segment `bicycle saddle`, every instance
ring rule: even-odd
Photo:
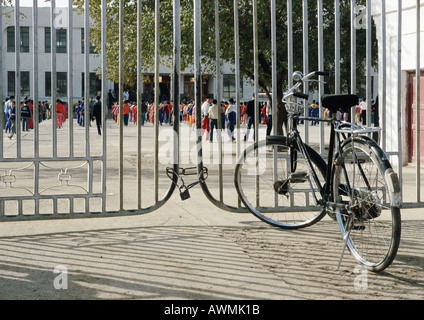
[[[332,112],[342,111],[345,112],[349,110],[352,107],[357,105],[359,101],[358,97],[355,95],[347,94],[335,95],[329,94],[327,95],[323,95],[321,100],[322,104],[323,107],[326,108]]]

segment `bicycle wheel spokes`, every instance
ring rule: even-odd
[[[261,219],[271,224],[284,228],[296,228],[308,226],[320,220],[325,213],[317,206],[312,190],[319,194],[303,155],[296,149],[292,155],[291,149],[282,144],[268,144],[262,143],[248,151],[236,167],[235,181],[237,190],[242,201],[251,212]],[[313,158],[313,162],[323,184],[324,180],[325,163]],[[292,162],[290,157],[294,157]]]
[[[400,216],[399,209],[391,207],[389,200],[387,182],[384,175],[381,161],[372,151],[368,144],[358,140],[346,145],[342,156],[345,170],[339,165],[335,167],[334,178],[334,194],[336,201],[346,203],[349,209],[338,215],[338,220],[343,236],[349,232],[348,247],[355,258],[361,263],[375,271],[380,271],[387,267],[393,261],[399,244],[400,232]]]

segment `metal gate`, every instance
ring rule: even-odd
[[[173,28],[173,49],[167,58],[173,59],[169,74],[172,82],[170,98],[173,102],[173,124],[165,130],[157,116],[153,116],[153,126],[142,126],[141,112],[137,112],[136,125],[126,126],[123,122],[123,112],[125,45],[126,33],[124,35],[125,1],[84,1],[82,8],[101,3],[101,17],[95,17],[101,26],[100,57],[99,73],[102,80],[108,78],[107,47],[113,44],[118,51],[119,79],[118,83],[119,110],[116,123],[110,117],[110,112],[107,108],[108,92],[106,81],[101,82],[102,119],[100,136],[89,115],[91,58],[89,40],[81,43],[82,56],[75,58],[74,54],[77,43],[74,30],[75,15],[73,10],[58,10],[55,0],[51,0],[49,17],[50,39],[49,65],[52,109],[50,119],[46,121],[33,121],[33,131],[23,131],[19,112],[16,113],[16,138],[8,139],[5,132],[6,116],[1,111],[0,152],[0,220],[66,218],[149,213],[162,206],[173,194],[186,167],[192,168],[206,197],[219,208],[236,212],[246,212],[237,199],[232,180],[235,161],[246,145],[242,140],[245,128],[238,111],[235,144],[225,143],[223,133],[219,129],[217,143],[207,144],[203,136],[201,112],[196,112],[194,126],[187,127],[180,123],[179,107],[181,102],[181,56],[181,8],[189,7],[193,11],[191,35],[194,45],[192,68],[194,77],[195,105],[200,109],[202,98],[204,67],[202,61],[202,15],[207,4],[215,18],[215,74],[215,97],[219,102],[222,98],[222,57],[220,12],[225,9],[233,12],[234,51],[233,68],[236,89],[234,99],[238,107],[244,98],[239,90],[243,76],[241,72],[239,14],[251,14],[253,39],[251,80],[254,97],[258,101],[260,90],[259,62],[260,56],[258,11],[267,7],[269,12],[269,67],[271,78],[269,92],[278,93],[278,66],[283,54],[287,67],[286,85],[291,85],[296,53],[302,52],[301,72],[307,73],[311,67],[311,35],[308,30],[316,23],[317,67],[322,70],[328,65],[324,52],[333,51],[334,93],[345,91],[357,93],[357,67],[366,68],[364,96],[367,102],[367,125],[371,125],[371,102],[373,95],[372,54],[378,54],[378,77],[379,115],[382,132],[381,144],[396,164],[399,176],[402,180],[402,49],[402,16],[405,9],[416,13],[416,73],[420,74],[420,33],[421,27],[420,0],[415,0],[415,6],[392,2],[386,7],[386,1],[311,0],[278,2],[274,0],[266,1],[210,1],[154,1],[154,58],[152,66],[154,82],[158,89],[163,67],[160,62],[161,34],[161,6],[172,4]],[[20,0],[15,0],[12,7],[1,7],[0,16],[2,52],[0,56],[0,100],[4,101],[9,74],[13,76],[16,101],[22,101],[21,88],[23,75],[31,74],[31,97],[35,104],[39,101],[40,67],[46,57],[40,55],[41,40],[38,1],[33,0],[30,14],[22,16]],[[137,97],[135,102],[139,108],[142,104],[143,77],[147,74],[142,68],[142,49],[144,33],[142,26],[142,2],[138,0],[132,22],[137,41],[135,60]],[[350,33],[350,88],[342,90],[342,76],[341,37],[343,33]],[[79,74],[74,71],[83,65],[84,97],[84,117],[77,120],[74,111],[74,85]],[[54,107],[58,97],[58,71],[62,72],[66,64],[67,102],[69,109],[65,112]],[[357,62],[357,32],[366,32],[366,55],[363,61]],[[420,198],[420,163],[416,162],[416,199],[405,203],[409,207],[421,207],[423,203]],[[83,10],[83,26],[80,39],[90,39],[90,10]],[[325,157],[326,133],[324,123],[319,126],[318,150]],[[112,41],[107,33],[107,23],[119,23],[118,43]],[[9,37],[14,39],[14,67],[10,68],[5,47],[9,48]],[[387,26],[387,17],[390,13],[397,17],[397,32],[393,35]],[[264,129],[255,116],[255,141],[264,137]],[[55,40],[63,34],[62,21],[66,21],[66,50]],[[377,25],[378,53],[371,51],[373,40],[373,21]],[[284,53],[277,51],[280,33],[285,33],[286,48]],[[334,32],[334,46],[327,46],[323,32]],[[350,21],[342,20],[341,6],[349,8]],[[26,38],[33,38],[29,52],[21,51]],[[301,12],[301,28],[293,31],[294,21],[299,21],[299,15],[294,15],[292,11]],[[287,14],[284,25],[280,23],[281,17],[277,15],[277,6]],[[273,131],[276,134],[277,110],[272,107]],[[305,141],[311,140],[310,126],[305,124],[304,129]],[[316,89],[318,100],[326,90],[321,82]],[[160,106],[159,90],[155,90],[153,105]],[[107,16],[108,8],[118,7],[117,15]],[[40,108],[34,108],[33,119],[40,119]],[[21,26],[29,27],[31,36],[22,33]],[[277,106],[277,94],[272,94],[271,105]],[[416,92],[417,106],[420,101],[419,80]],[[386,101],[389,96],[397,102],[394,107]],[[13,38],[5,27],[14,26]],[[68,0],[67,9],[74,7],[74,1]],[[322,10],[331,3],[332,12]],[[313,4],[316,16],[308,12]],[[331,14],[334,27],[327,24]],[[204,167],[208,168],[207,181],[204,175]],[[418,128],[420,116],[417,108],[417,122]],[[419,134],[416,139],[419,147]],[[219,118],[219,127],[223,126]]]

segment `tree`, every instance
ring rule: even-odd
[[[276,1],[277,53],[277,96],[278,106],[277,133],[282,133],[282,123],[284,122],[285,106],[280,102],[288,81],[287,42],[287,1]],[[258,20],[259,73],[258,84],[271,100],[271,23],[270,0],[257,0]],[[240,73],[242,77],[253,79],[253,47],[252,0],[239,0]],[[125,84],[132,84],[136,82],[137,14],[137,2],[127,1],[124,10],[124,80]],[[202,68],[213,72],[215,57],[215,0],[203,0],[201,4],[202,8]],[[220,38],[220,59],[234,64],[234,23],[233,0],[219,0]],[[350,0],[340,0],[341,15],[340,20],[341,33],[340,37],[341,75],[341,92],[350,92]],[[118,16],[119,0],[111,0],[107,6],[107,70],[109,79],[118,82],[118,67],[115,63],[118,59]],[[144,0],[142,4],[142,71],[152,70],[154,59],[154,0]],[[181,64],[183,69],[193,63],[193,0],[181,0]],[[161,63],[171,63],[173,39],[172,0],[160,0],[160,47]],[[334,0],[323,0],[324,48],[324,59],[325,71],[334,71]],[[293,70],[303,70],[302,21],[302,1],[293,1],[292,7],[293,51]],[[308,5],[309,27],[308,34],[309,56],[309,70],[318,70],[317,1],[309,0]],[[93,20],[90,30],[91,41],[100,49],[101,42],[100,0],[92,0],[89,7],[90,15]],[[357,29],[357,79],[363,78],[365,73],[365,29]],[[334,93],[334,77],[328,77],[326,90]],[[376,52],[377,41],[373,41],[372,53]],[[83,0],[74,1],[82,10]],[[366,0],[356,0],[357,5],[363,5]],[[376,64],[376,57],[374,53],[372,63]]]

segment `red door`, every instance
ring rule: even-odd
[[[416,112],[417,108],[416,99],[416,73],[410,73],[409,76],[408,92],[407,101],[407,112],[409,128],[408,137],[408,144],[409,162],[416,162],[416,149],[417,141],[416,137],[418,128],[417,127],[417,121]],[[420,135],[420,159],[421,163],[424,163],[424,71],[421,71],[420,82],[420,129],[419,127]]]

